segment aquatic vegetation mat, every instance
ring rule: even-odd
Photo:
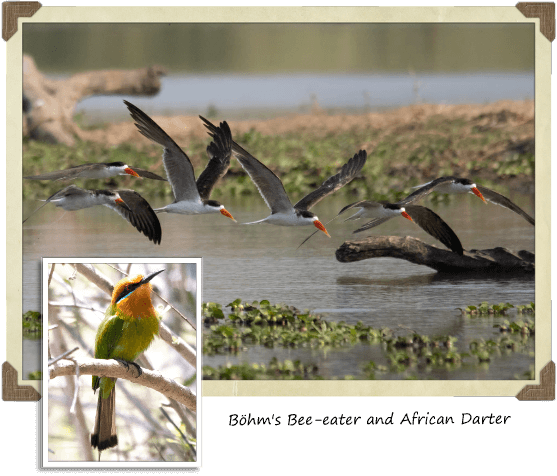
[[[202,313],[205,329],[203,343],[203,355],[235,355],[247,350],[251,346],[261,346],[267,348],[305,348],[320,349],[327,352],[356,345],[380,345],[386,364],[380,364],[370,361],[362,366],[358,376],[346,375],[341,378],[356,378],[375,379],[390,373],[403,373],[405,378],[415,378],[414,371],[432,369],[452,370],[487,365],[495,358],[518,352],[533,355],[535,325],[533,320],[521,319],[514,321],[504,320],[493,325],[502,333],[499,338],[471,340],[465,352],[457,347],[457,337],[448,335],[422,335],[407,328],[406,335],[398,335],[390,328],[374,328],[360,322],[353,324],[325,320],[319,315],[282,304],[271,304],[267,299],[250,303],[237,299],[224,307],[231,309],[224,311],[221,304],[211,302],[203,303]],[[286,360],[281,363],[275,357],[269,364],[257,363],[226,364],[216,368],[204,366],[203,379],[310,379],[323,378],[316,363]],[[505,316],[510,309],[516,309],[518,316],[534,314],[534,303],[522,306],[515,306],[509,303],[494,305],[482,303],[478,306],[459,308],[466,319],[472,319],[478,316]]]

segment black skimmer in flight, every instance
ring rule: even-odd
[[[63,181],[77,179],[81,178],[86,179],[103,179],[121,175],[130,175],[135,177],[146,178],[157,180],[165,181],[167,180],[150,171],[135,167],[131,167],[123,162],[112,162],[110,163],[88,163],[62,170],[50,172],[33,176],[27,176],[22,178],[33,180],[44,180]]]
[[[485,187],[477,185],[469,179],[460,178],[451,176],[447,176],[438,178],[428,183],[414,188],[418,189],[397,203],[403,206],[410,204],[424,197],[434,191],[442,193],[453,193],[457,194],[468,193],[473,193],[486,203],[486,200],[493,203],[509,209],[525,218],[530,224],[535,225],[535,220],[505,196]]]
[[[232,141],[232,152],[236,158],[255,184],[266,204],[271,210],[271,215],[261,220],[243,224],[253,224],[265,222],[275,225],[290,226],[313,225],[330,237],[326,229],[315,214],[308,212],[310,208],[326,197],[350,182],[361,170],[367,159],[367,154],[365,150],[361,150],[343,166],[337,174],[328,178],[320,187],[304,197],[293,206],[288,197],[281,181],[272,171],[236,143]],[[217,141],[222,132],[222,127],[219,129],[206,119],[200,116],[213,139]]]
[[[426,232],[438,240],[451,250],[459,255],[463,255],[463,248],[459,239],[453,230],[438,215],[428,208],[416,205],[409,205],[403,206],[398,203],[395,204],[384,202],[359,201],[344,207],[337,216],[350,209],[360,209],[356,213],[345,220],[346,221],[364,218],[373,218],[373,220],[352,233],[358,233],[378,225],[396,216],[402,216],[414,222]],[[378,223],[372,226],[367,226],[376,222]]]
[[[164,212],[191,215],[195,214],[220,213],[235,221],[231,214],[219,202],[209,199],[210,194],[217,181],[226,174],[230,164],[231,147],[232,137],[227,124],[221,122],[219,139],[207,147],[207,152],[210,158],[209,163],[196,182],[193,167],[187,155],[160,126],[146,114],[134,105],[124,100],[127,107],[140,133],[149,139],[163,146],[163,162],[168,179],[172,187],[175,198],[174,202],[160,209],[154,209],[158,213]]]
[[[146,200],[133,190],[88,190],[82,189],[74,185],[70,185],[49,197],[42,206],[36,210],[27,218],[22,222],[24,223],[35,213],[44,206],[49,203],[53,203],[55,206],[60,207],[67,211],[73,211],[100,205],[106,206],[117,212],[143,234],[156,244],[160,244],[162,233],[160,223],[155,213]]]

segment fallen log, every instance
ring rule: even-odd
[[[92,139],[95,135],[95,131],[84,131],[73,120],[74,111],[78,102],[90,96],[119,94],[148,96],[156,94],[160,89],[161,85],[159,77],[166,74],[166,69],[156,66],[132,70],[115,70],[93,71],[76,74],[66,79],[58,80],[49,79],[39,71],[33,59],[27,55],[23,55],[23,134],[37,140],[54,143],[74,144],[76,136],[83,140]]]
[[[492,273],[535,273],[535,254],[524,250],[515,253],[502,247],[485,250],[476,250],[464,251],[463,257],[451,251],[435,247],[427,244],[418,239],[411,237],[385,236],[370,236],[362,240],[356,241],[346,241],[336,251],[337,261],[345,263],[380,257],[392,257],[406,260],[413,263],[428,266],[440,272],[459,273],[473,272]]]

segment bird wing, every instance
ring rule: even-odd
[[[211,192],[217,181],[223,177],[227,172],[229,168],[232,149],[232,136],[230,128],[226,122],[222,122],[215,132],[210,133],[213,140],[207,147],[207,153],[210,160],[206,167],[197,180],[197,188],[202,199],[209,199]]]
[[[157,180],[162,181],[166,181],[168,180],[148,170],[143,169],[133,166],[132,165],[131,169],[137,173],[140,177]]]
[[[111,359],[113,351],[121,338],[125,321],[117,316],[112,305],[107,310],[106,316],[100,324],[97,333],[95,341],[95,350],[94,357],[98,359]],[[96,376],[93,376],[92,381],[92,387],[94,391],[100,387],[100,377]]]
[[[364,150],[359,150],[347,163],[343,165],[338,173],[325,180],[321,186],[301,199],[294,207],[298,209],[308,210],[324,198],[350,182],[361,170],[367,159],[367,152]]]
[[[162,232],[158,217],[149,204],[140,194],[132,190],[116,190],[120,197],[130,209],[130,211],[116,204],[111,203],[105,205],[118,213],[130,223],[139,231],[149,238],[155,244],[160,244],[161,240]]]
[[[95,342],[95,352],[94,357],[100,359],[108,359],[112,357],[113,351],[117,345],[121,337],[125,321],[118,316],[115,311],[114,306],[111,305],[107,310],[106,316],[99,326]]]
[[[292,205],[288,197],[281,181],[272,171],[250,154],[234,141],[232,142],[232,152],[256,186],[260,194],[269,208],[270,208],[272,213],[285,212],[292,210]],[[208,130],[213,133],[217,133],[217,127],[213,125],[210,121],[200,116]]]
[[[367,223],[361,227],[353,231],[353,233],[358,233],[375,227],[380,225],[394,217],[382,217],[380,218],[376,218]]]
[[[403,199],[396,203],[400,205],[404,205],[412,203],[424,197],[433,192],[435,188],[443,184],[449,183],[454,181],[456,177],[450,176],[444,176],[436,179],[428,183],[422,185],[416,190],[412,193]]]
[[[482,186],[477,186],[478,190],[481,192],[485,199],[495,204],[502,206],[511,210],[520,215],[527,220],[530,224],[535,225],[535,220],[529,215],[509,199],[506,197],[492,190]]]
[[[463,255],[463,247],[458,237],[449,225],[440,217],[430,209],[422,206],[413,205],[405,206],[405,210],[415,223],[419,226],[426,232],[438,240],[454,252],[460,255]]]
[[[355,208],[361,207],[363,203],[369,203],[369,202],[365,200],[362,200],[355,202],[344,207],[338,212],[337,216],[341,215],[341,214],[350,209]]]
[[[161,127],[152,120],[149,116],[134,105],[124,100],[124,102],[136,124],[135,124],[141,134],[164,147],[163,156],[163,162],[168,180],[170,182],[176,201],[199,201],[200,199],[195,180],[194,170],[190,160],[186,154]]]
[[[23,177],[24,179],[37,180],[52,180],[56,181],[63,180],[69,180],[77,178],[84,172],[90,169],[94,164],[84,164],[77,166],[71,167],[67,169],[56,171],[46,173],[33,176],[27,176]]]

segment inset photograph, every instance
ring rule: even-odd
[[[201,259],[186,259],[164,262],[159,259],[120,259],[114,263],[98,260],[82,259],[43,258],[43,314],[48,327],[43,334],[43,380],[42,455],[43,467],[136,467],[135,463],[142,463],[140,467],[200,467],[199,434],[199,403],[197,397],[201,390],[200,375],[197,371],[201,362],[197,349],[201,302]]]

